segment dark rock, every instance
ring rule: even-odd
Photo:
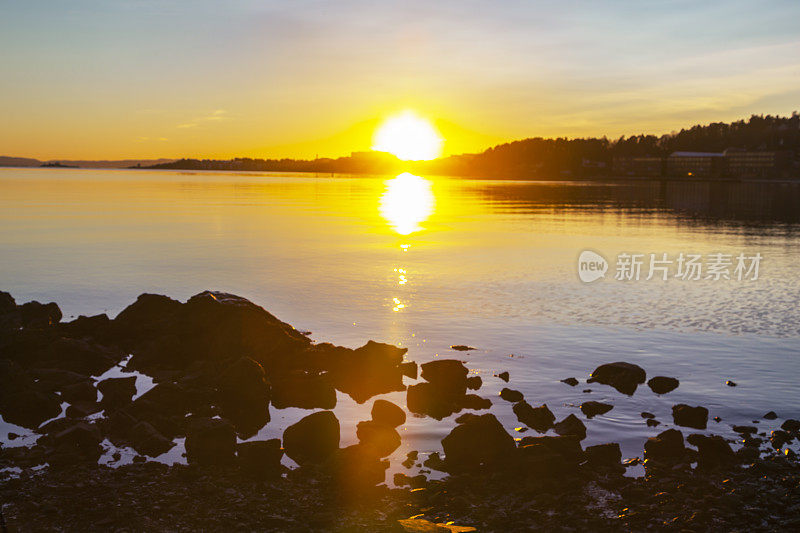
[[[78,401],[73,403],[66,408],[65,415],[70,418],[83,418],[101,411],[102,407],[98,403],[89,401]]]
[[[544,446],[555,454],[567,460],[572,463],[577,463],[583,460],[585,456],[578,437],[573,435],[565,435],[563,436],[541,436],[537,437],[527,436],[522,438],[519,443],[519,447],[538,446]]]
[[[62,387],[61,392],[61,398],[66,401],[72,404],[76,402],[95,402],[97,399],[97,391],[90,381],[83,381]]]
[[[472,390],[479,390],[482,385],[482,380],[480,376],[470,376],[466,380],[467,389]]]
[[[660,425],[661,424],[660,421],[653,419],[647,419],[646,421],[646,425],[649,427],[656,427]]]
[[[505,371],[496,375],[496,377],[497,377],[506,382],[506,383],[509,382],[510,377],[509,372]]]
[[[596,382],[612,386],[623,394],[632,395],[635,391],[639,384],[645,383],[646,373],[642,368],[634,364],[623,362],[615,362],[601,365],[594,370],[587,382],[592,383]]]
[[[45,390],[36,383],[31,375],[12,361],[0,359],[0,413],[6,422],[32,429],[39,427],[42,423],[61,414],[61,399],[53,393]]]
[[[555,421],[555,417],[546,404],[534,408],[524,400],[517,403],[513,406],[513,411],[520,422],[537,431],[543,433],[552,427]]]
[[[447,467],[444,460],[443,460],[438,452],[432,452],[429,456],[423,463],[425,467],[442,472],[445,472]]]
[[[735,456],[738,463],[745,464],[751,464],[758,459],[760,454],[757,446],[744,446],[736,451]]]
[[[773,411],[771,411],[762,416],[764,419],[769,420],[773,420],[777,418],[777,414]]]
[[[131,445],[139,454],[152,457],[156,457],[170,450],[175,444],[160,433],[148,422],[140,421],[131,429],[130,436]]]
[[[404,362],[399,364],[398,366],[402,375],[410,378],[416,380],[418,377],[418,366],[416,362],[410,361],[412,362]]]
[[[718,423],[722,421],[721,417],[717,416],[716,416],[712,418],[714,419],[713,420]]]
[[[378,399],[373,404],[371,415],[373,421],[395,428],[402,425],[406,422],[406,415],[403,409],[393,403],[386,400]]]
[[[77,383],[88,382],[91,384],[91,379],[89,376],[65,370],[46,368],[30,369],[30,376],[38,380],[36,385],[48,391],[61,391],[65,386],[79,384]]]
[[[698,429],[707,429],[708,411],[705,407],[700,406],[694,407],[684,404],[679,404],[672,407],[673,420],[676,425]]]
[[[254,441],[239,443],[236,447],[238,464],[243,472],[258,479],[264,479],[276,477],[280,475],[282,469],[281,464],[281,459],[283,455],[280,439],[271,439],[264,441]]]
[[[182,386],[174,383],[162,382],[140,396],[125,408],[131,416],[138,420],[145,420],[151,423],[163,434],[168,437],[173,437],[183,432],[183,425],[192,403],[190,393]]]
[[[475,348],[470,346],[464,345],[452,345],[449,347],[453,350],[458,351],[469,351],[477,349]]]
[[[457,426],[441,441],[445,455],[445,460],[448,471],[460,471],[475,468],[480,466],[500,463],[508,459],[515,449],[514,439],[506,431],[494,415],[490,414],[483,415],[472,415]]]
[[[509,402],[514,403],[522,401],[524,398],[523,394],[520,391],[507,388],[503,388],[500,393],[500,397],[505,400]]]
[[[757,432],[758,431],[756,427],[754,426],[750,426],[736,425],[732,427],[732,428],[734,432],[742,434],[752,434]]]
[[[60,456],[59,462],[68,462],[68,457],[73,457],[82,459],[95,461],[100,457],[102,450],[100,446],[101,437],[97,427],[87,422],[76,422],[54,435],[53,441],[56,448],[55,455]]]
[[[111,378],[105,379],[97,384],[97,388],[102,395],[101,404],[107,409],[115,409],[128,404],[132,401],[132,397],[136,394],[136,376],[128,376],[130,377]]]
[[[330,353],[328,358],[331,378],[334,385],[337,389],[347,394],[358,403],[363,403],[378,394],[404,390],[403,377],[406,367],[401,368],[407,348],[399,348],[392,345],[370,341],[365,345],[355,350],[338,347],[328,347],[324,349]]]
[[[73,321],[59,324],[59,331],[63,336],[75,338],[80,338],[91,337],[105,342],[113,340],[108,337],[111,324],[109,317],[105,314],[100,314],[93,316],[80,316]]]
[[[424,414],[430,416],[435,419],[440,420],[460,410],[461,408],[460,401],[464,395],[459,396],[447,395],[438,390],[432,383],[420,383],[408,387],[406,401],[407,407],[410,412],[418,414]]]
[[[581,404],[580,408],[584,415],[588,418],[592,418],[595,416],[604,414],[608,412],[613,409],[613,405],[605,403],[594,401],[589,401]]]
[[[88,342],[82,339],[61,338],[52,343],[49,347],[48,352],[40,366],[49,368],[67,370],[81,374],[98,376],[114,366],[122,359],[124,354],[119,350]]]
[[[591,465],[604,467],[615,466],[620,466],[622,457],[619,444],[615,443],[609,443],[586,447],[585,451],[586,457]]]
[[[403,473],[396,473],[393,478],[394,484],[398,486],[408,486],[413,489],[422,488],[427,485],[427,479],[424,475],[420,474],[416,476],[409,476]]]
[[[734,464],[736,456],[730,446],[723,437],[716,435],[709,436],[698,434],[692,434],[687,439],[688,442],[698,448],[698,467],[705,469]]]
[[[789,432],[800,432],[800,421],[793,419],[786,419],[781,426],[782,429]]]
[[[575,436],[582,440],[586,437],[586,428],[582,421],[573,414],[570,414],[564,419],[554,425],[554,429],[559,435],[566,436],[566,435]]]
[[[357,424],[357,436],[364,449],[378,457],[385,457],[389,455],[400,446],[401,442],[400,436],[394,427],[371,420],[369,421],[362,421]]]
[[[440,359],[420,365],[421,371],[421,377],[445,393],[457,395],[462,395],[466,392],[467,386],[467,378],[468,370],[461,361],[450,359]]]
[[[679,385],[679,380],[671,377],[657,376],[647,381],[647,383],[651,390],[657,394],[666,394],[676,389]]]
[[[192,417],[188,423],[185,444],[188,463],[194,463],[205,465],[232,464],[235,458],[236,446],[236,438],[234,427],[227,421],[223,419],[215,419],[203,417]]]
[[[286,455],[300,465],[312,463],[321,463],[328,459],[339,447],[340,431],[339,421],[331,411],[319,411],[309,415],[287,428],[283,434],[283,444]]]
[[[560,381],[571,386],[576,386],[580,383],[579,382],[576,378],[572,377],[568,377],[568,378],[563,379]]]
[[[673,461],[681,459],[685,456],[686,452],[683,435],[679,430],[673,429],[669,429],[654,437],[649,438],[644,445],[644,454],[646,460],[664,461]]]
[[[231,421],[238,432],[246,438],[253,435],[270,420],[269,412],[270,388],[266,378],[264,370],[259,363],[249,357],[241,357],[228,367],[222,374],[219,381],[219,401],[225,417]]]
[[[793,440],[792,436],[787,432],[783,430],[773,430],[770,435],[770,443],[774,449],[778,450]]]
[[[337,490],[346,493],[361,493],[385,481],[385,472],[389,465],[388,461],[377,458],[371,451],[366,449],[362,445],[358,444],[332,451],[324,465],[333,477]]]
[[[474,394],[468,394],[463,397],[459,405],[465,409],[478,410],[490,409],[492,404],[491,400],[479,396]]]
[[[276,408],[281,409],[288,407],[297,407],[307,409],[334,409],[337,401],[335,389],[328,375],[324,373],[318,374],[296,371],[276,379],[272,386],[272,403]]]
[[[727,380],[726,383],[726,385],[730,387],[734,387],[738,384],[730,380]]]
[[[641,412],[640,416],[643,418],[647,419],[651,419],[656,417],[655,416],[653,413],[647,412]]]
[[[62,314],[57,304],[53,302],[46,304],[42,304],[36,301],[32,301],[18,306],[18,310],[23,328],[42,328],[57,324],[62,319]]]

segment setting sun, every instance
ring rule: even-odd
[[[426,119],[420,117],[410,111],[405,111],[386,120],[377,130],[375,134],[372,149],[377,151],[388,152],[403,160],[431,160],[441,156],[443,140],[434,126]]]

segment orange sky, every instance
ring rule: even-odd
[[[539,2],[314,2],[204,1],[162,3],[151,0],[112,3],[81,0],[55,3],[17,2],[5,5],[0,20],[0,155],[58,159],[107,159],[177,157],[294,157],[337,156],[369,148],[375,126],[385,117],[407,108],[435,122],[445,140],[444,154],[478,151],[501,142],[533,136],[594,136],[669,132],[691,124],[735,120],[753,113],[790,114],[800,100],[800,2],[774,1],[768,10],[748,1],[693,3],[564,2],[559,4]]]

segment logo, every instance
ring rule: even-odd
[[[585,250],[581,252],[578,261],[578,274],[581,280],[586,283],[592,282],[604,277],[608,269],[608,263],[604,257],[597,253],[589,250]]]

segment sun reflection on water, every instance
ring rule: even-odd
[[[434,210],[435,200],[430,181],[424,178],[408,173],[403,173],[385,182],[386,189],[380,199],[379,206],[380,214],[385,218],[396,232],[401,235],[407,235],[424,229],[419,225],[429,218]]]

